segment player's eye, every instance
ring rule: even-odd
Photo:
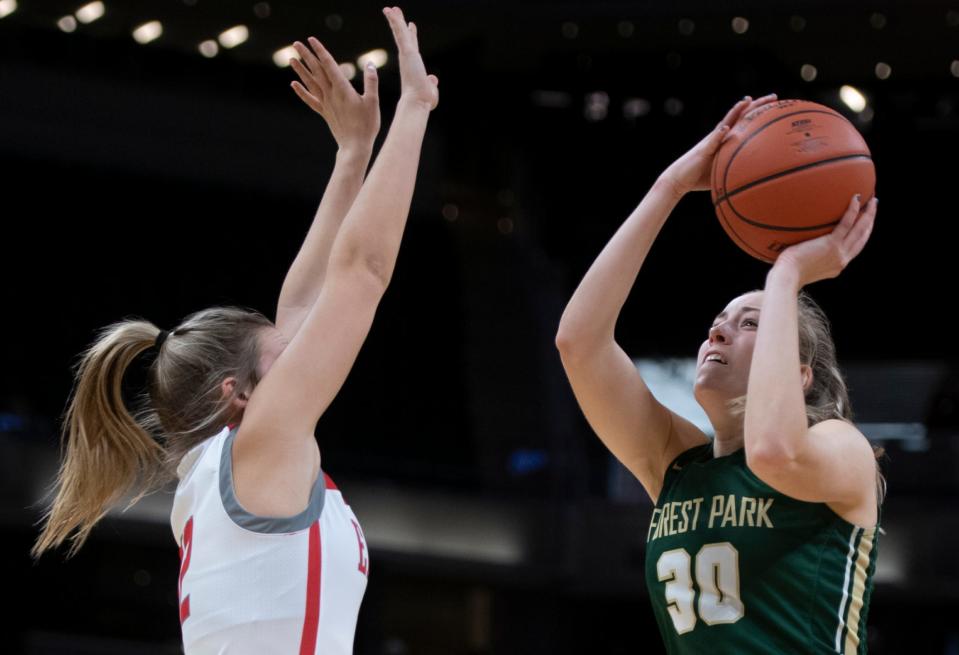
[[[743,327],[747,326],[751,326],[755,327],[759,325],[758,324],[756,320],[752,319],[745,319],[741,322]]]

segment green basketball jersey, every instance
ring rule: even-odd
[[[878,527],[865,529],[849,524],[825,504],[800,501],[781,494],[757,478],[746,466],[745,449],[714,459],[712,443],[684,451],[667,469],[663,488],[653,513],[647,535],[646,579],[655,615],[668,652],[672,655],[866,653],[865,625],[877,552]]]

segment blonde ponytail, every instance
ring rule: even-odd
[[[148,370],[147,389],[137,396],[132,412],[125,406],[122,391],[123,376],[136,357],[154,346],[161,330],[150,322],[136,319],[122,321],[104,328],[80,358],[62,429],[62,461],[54,487],[54,498],[43,517],[43,528],[31,552],[35,558],[69,540],[69,557],[82,546],[96,523],[124,498],[131,497],[128,507],[172,478],[177,462],[194,446],[218,432],[237,415],[232,396],[224,396],[221,384],[228,376],[237,379],[237,390],[258,384],[259,332],[274,325],[264,315],[246,308],[216,307],[193,313],[162,339]]]
[[[152,346],[160,329],[146,321],[132,320],[114,324],[103,329],[91,347],[84,352],[76,369],[75,384],[65,415],[63,438],[63,458],[56,482],[57,493],[44,518],[45,525],[31,553],[36,557],[69,539],[71,556],[82,546],[96,522],[117,502],[136,487],[134,502],[151,489],[162,474],[164,455],[163,449],[124,407],[121,391],[123,374],[138,355]]]

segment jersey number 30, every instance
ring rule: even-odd
[[[693,572],[699,589],[698,616],[708,625],[735,623],[744,616],[744,606],[740,598],[738,551],[730,542],[704,544],[695,557],[695,568],[688,552],[683,548],[663,552],[657,562],[658,581],[665,582],[665,594],[668,611],[678,635],[694,630],[697,620],[697,613],[694,608],[695,592],[692,579]]]

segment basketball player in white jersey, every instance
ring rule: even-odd
[[[64,427],[65,448],[54,499],[33,556],[70,540],[72,554],[83,544],[94,524],[114,505],[131,496],[136,500],[175,473],[178,479],[171,524],[181,553],[179,612],[186,655],[351,654],[358,611],[367,582],[369,555],[359,522],[323,469],[313,429],[343,384],[371,326],[375,310],[391,278],[410,205],[421,146],[429,115],[438,103],[438,80],[427,73],[418,50],[416,27],[396,7],[383,9],[398,47],[402,91],[390,130],[368,176],[364,178],[379,125],[377,74],[372,65],[364,71],[364,93],[360,96],[344,77],[335,60],[316,39],[295,46],[302,60],[291,62],[301,81],[291,83],[298,97],[324,118],[338,145],[335,166],[312,226],[281,287],[275,324],[253,310],[219,307],[196,312],[169,333],[144,320],[127,320],[105,327],[80,361]],[[121,379],[132,360],[146,350],[153,351],[147,390],[131,414],[121,399]]]

